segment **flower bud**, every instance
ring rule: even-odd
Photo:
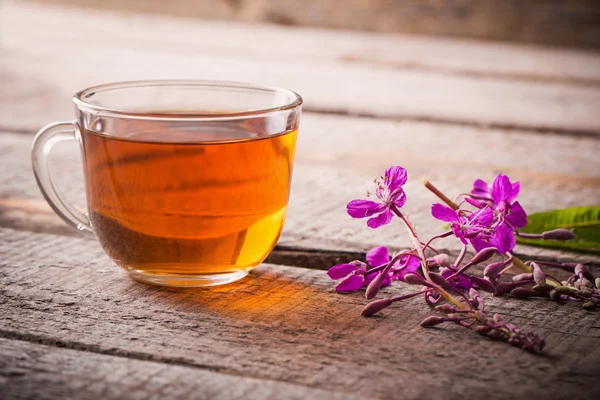
[[[495,293],[495,288],[494,284],[487,280],[486,279],[475,276],[469,276],[468,278],[471,282],[471,283],[475,285],[480,289],[486,292],[491,293]]]
[[[553,290],[554,287],[550,285],[546,284],[544,285],[535,285],[531,288],[537,292],[544,293],[548,293]]]
[[[495,285],[496,290],[495,294],[498,295],[504,294],[509,292],[515,288],[517,286],[512,282],[501,282]]]
[[[549,294],[550,299],[553,301],[559,301],[562,299],[561,295],[562,294],[554,289]]]
[[[377,275],[369,284],[365,292],[365,298],[368,300],[372,299],[377,295],[387,274],[386,270],[384,270],[377,274]]]
[[[565,229],[556,229],[551,231],[543,232],[542,234],[542,238],[546,240],[558,240],[562,241],[571,240],[575,238],[576,237],[573,233],[572,231]]]
[[[435,256],[431,257],[427,259],[427,263],[430,265],[437,265],[441,267],[446,267],[449,265],[448,262],[449,256],[446,254],[441,253],[443,254],[438,254]]]
[[[589,269],[582,264],[577,264],[574,269],[574,273],[579,276],[583,276],[588,279],[590,280],[594,280],[594,278]]]
[[[436,273],[430,271],[429,276],[430,280],[437,285],[447,290],[452,290],[453,288],[451,284],[444,278],[440,275]]]
[[[520,287],[519,287],[512,290],[511,290],[510,294],[515,297],[522,299],[538,296],[540,294],[534,290],[526,288]]]
[[[496,248],[492,247],[487,247],[478,252],[470,261],[471,264],[475,265],[485,261],[491,258],[496,252]]]
[[[447,313],[452,313],[456,311],[457,310],[456,307],[452,306],[448,304],[442,304],[444,305],[439,305],[435,307],[436,310],[440,312]]]
[[[366,317],[371,316],[375,314],[385,308],[391,305],[392,303],[391,299],[387,298],[386,299],[382,299],[373,301],[366,305],[363,310],[362,309],[361,315]]]
[[[497,262],[487,265],[485,269],[484,270],[484,276],[491,278],[493,278],[497,276],[506,266],[505,266],[504,262],[500,261],[502,262]]]
[[[596,308],[596,303],[595,303],[592,301],[587,301],[582,304],[582,308],[586,310],[594,310],[592,309]]]
[[[423,320],[420,325],[423,327],[432,327],[442,323],[446,322],[446,319],[442,317],[434,316],[430,316]]]
[[[487,319],[487,317],[485,313],[481,311],[477,310],[475,310],[474,313],[475,319],[480,322],[485,322]]]
[[[531,273],[524,273],[516,275],[512,278],[513,283],[514,282],[517,282],[533,280],[533,274]]]
[[[476,332],[482,335],[486,335],[491,329],[491,328],[485,325],[478,325],[473,328],[472,329]]]
[[[534,263],[532,263],[533,271],[533,278],[537,285],[542,286],[546,284],[546,275],[541,269],[538,264]]]
[[[571,288],[566,286],[559,286],[554,289],[554,290],[559,293],[563,295],[572,296],[570,297],[575,297],[577,296],[576,289]]]
[[[404,278],[405,282],[409,284],[416,285],[422,285],[426,283],[423,278],[419,275],[414,273],[409,273],[404,276]]]

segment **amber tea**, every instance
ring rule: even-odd
[[[202,132],[176,131],[139,133],[125,138],[107,136],[84,130],[82,136],[85,158],[85,172],[89,215],[95,234],[109,256],[119,265],[130,270],[151,275],[171,275],[175,278],[199,274],[217,274],[243,271],[259,264],[273,248],[280,234],[286,213],[296,131],[258,138],[252,133],[241,130],[227,133],[228,141],[203,143],[203,139],[214,140],[215,134]]]

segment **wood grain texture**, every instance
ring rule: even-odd
[[[333,393],[307,387],[280,382],[223,374],[199,368],[180,366],[148,361],[142,361],[129,357],[119,357],[42,345],[30,342],[0,338],[0,387],[3,399],[111,399],[219,399],[347,399],[358,398],[349,394]]]
[[[518,127],[590,134],[600,133],[600,116],[595,105],[600,103],[600,86],[587,81],[597,81],[600,74],[600,57],[592,53],[535,51],[528,53],[524,48],[504,51],[476,50],[473,58],[486,60],[472,63],[453,61],[462,58],[462,49],[471,45],[452,42],[439,53],[418,50],[414,59],[410,56],[390,59],[389,54],[410,54],[413,47],[423,47],[424,43],[389,37],[379,46],[377,37],[360,41],[355,45],[340,45],[343,50],[332,51],[338,56],[323,55],[343,41],[354,43],[338,33],[314,32],[304,38],[304,32],[275,31],[270,28],[257,28],[256,36],[246,33],[246,27],[221,25],[199,25],[192,22],[140,16],[119,17],[113,14],[89,13],[42,6],[28,7],[11,1],[0,3],[0,81],[4,89],[0,99],[0,125],[32,129],[49,121],[44,115],[60,119],[71,118],[70,96],[80,89],[96,84],[122,80],[169,78],[214,79],[252,81],[294,89],[304,96],[307,108],[330,112],[344,112],[393,118],[424,119],[467,124]],[[489,65],[512,64],[513,53],[518,67],[508,67],[524,79],[503,79],[497,73],[489,78],[468,74],[473,68],[499,70]],[[564,81],[526,79],[530,75],[535,75],[539,65],[550,65],[539,69],[555,75],[571,77]],[[384,56],[382,64],[365,62],[373,51]],[[426,64],[442,67],[422,70],[413,66],[427,59]],[[447,70],[462,69],[453,65],[467,66],[464,73],[447,74]],[[573,76],[584,79],[584,85],[568,84]],[[78,21],[77,34],[73,34],[70,21]],[[273,41],[261,37],[273,37]]]
[[[186,17],[226,19],[230,20],[267,22],[284,25],[309,25],[347,29],[439,35],[463,36],[481,39],[508,40],[552,44],[600,47],[600,26],[598,22],[600,11],[597,2],[586,0],[563,1],[559,0],[531,1],[510,0],[498,1],[464,0],[459,1],[421,0],[409,0],[395,1],[351,0],[340,3],[334,0],[223,0],[207,3],[190,0],[178,0],[166,2],[158,0],[87,0],[84,5],[109,10],[146,12]],[[50,0],[56,3],[83,6],[80,0]]]
[[[536,356],[502,343],[491,341],[454,326],[432,329],[419,328],[418,323],[431,312],[416,299],[395,305],[377,318],[363,318],[358,315],[364,303],[362,294],[341,295],[334,292],[334,285],[323,272],[264,264],[241,282],[217,288],[185,290],[163,289],[134,283],[110,263],[97,244],[86,240],[0,229],[0,336],[107,355],[197,368],[225,374],[279,381],[360,396],[384,398],[513,399],[539,398],[572,399],[592,398],[600,393],[594,379],[600,372],[598,314],[545,301],[521,301],[505,298],[488,300],[489,308],[525,329],[534,329],[547,339],[547,352],[542,356]],[[406,293],[405,286],[384,289],[385,296]]]

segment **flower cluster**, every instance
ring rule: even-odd
[[[558,302],[571,301],[580,303],[585,310],[600,309],[600,278],[595,279],[587,268],[581,264],[559,263],[531,260],[523,262],[512,254],[518,236],[541,239],[569,240],[574,238],[573,232],[565,229],[558,229],[538,234],[523,234],[517,230],[527,225],[527,214],[516,199],[520,191],[520,182],[512,182],[506,175],[498,175],[490,185],[482,180],[476,180],[471,191],[460,195],[453,201],[428,182],[424,184],[446,204],[433,203],[431,211],[434,218],[449,224],[449,229],[424,242],[417,235],[416,230],[400,210],[406,202],[406,194],[403,188],[408,178],[406,170],[398,165],[387,169],[384,175],[376,180],[375,200],[353,200],[347,206],[347,213],[354,218],[367,218],[368,227],[375,229],[397,218],[404,224],[415,246],[391,255],[386,247],[378,246],[369,251],[366,256],[367,264],[360,261],[335,265],[327,273],[333,280],[342,280],[335,289],[341,293],[364,289],[367,300],[374,299],[382,287],[391,285],[394,280],[421,287],[417,291],[404,295],[370,301],[362,311],[362,315],[371,316],[396,302],[422,295],[426,303],[445,316],[432,315],[421,323],[425,328],[447,322],[452,322],[493,339],[500,339],[531,352],[542,352],[545,341],[534,333],[523,332],[497,315],[490,317],[486,314],[484,301],[478,291],[499,295],[509,293],[517,298],[546,297]],[[455,259],[436,250],[432,243],[438,239],[454,235],[463,245]],[[558,268],[571,272],[571,278],[561,281],[541,269],[545,267]],[[518,268],[524,271],[508,280],[502,278],[506,272]],[[483,267],[483,277],[471,272],[474,266]],[[468,247],[474,250],[475,255],[466,261]],[[493,257],[500,260],[482,266]]]

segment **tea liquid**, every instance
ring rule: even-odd
[[[297,131],[292,131],[261,137],[242,128],[224,133],[178,129],[143,131],[114,137],[85,130],[81,132],[85,155],[84,163],[88,206],[93,229],[105,251],[122,267],[146,274],[175,275],[219,274],[247,270],[263,261],[277,241],[285,218]]]

